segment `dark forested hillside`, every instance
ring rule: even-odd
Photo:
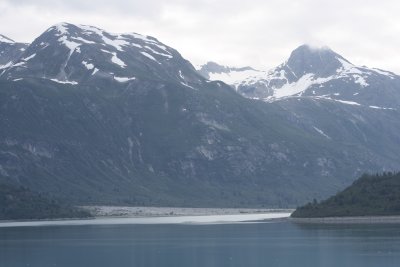
[[[328,199],[319,203],[315,201],[297,209],[292,215],[292,217],[302,217],[306,218],[329,217],[356,216],[387,215],[400,215],[400,173],[385,173],[381,175],[364,175],[343,191]]]
[[[67,218],[81,218],[91,216],[88,212],[67,205],[39,194],[35,193],[24,187],[16,187],[4,184],[0,184],[0,220],[34,219],[44,219]]]

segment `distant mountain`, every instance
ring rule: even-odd
[[[400,215],[400,174],[388,173],[381,175],[364,175],[343,191],[319,203],[316,201],[309,203],[304,206],[297,208],[291,217],[300,218],[338,217],[355,216],[370,216],[393,215]]]
[[[5,36],[0,34],[0,73],[1,73],[3,69],[9,66],[14,62],[18,60],[18,58],[22,55],[26,48],[27,48],[28,44],[14,42],[13,40]]]
[[[398,107],[400,102],[400,76],[388,71],[364,67],[356,66],[338,54],[327,47],[315,48],[308,45],[302,45],[294,50],[291,54],[288,60],[277,67],[267,72],[260,72],[253,75],[249,75],[232,83],[229,79],[219,79],[233,86],[237,92],[246,97],[271,102],[289,98],[305,98],[318,100],[322,99],[339,102],[351,105],[363,105],[371,108],[380,109],[388,109]]]
[[[378,154],[387,159],[394,159],[396,152],[400,147],[397,133],[399,125],[400,95],[400,76],[388,71],[378,69],[356,66],[349,61],[327,47],[316,48],[308,45],[302,45],[293,51],[288,60],[272,70],[248,76],[242,80],[230,84],[232,88],[243,96],[258,102],[272,103],[277,105],[287,112],[285,116],[294,126],[311,134],[318,133],[329,143],[336,143],[349,152],[350,146],[366,148],[365,155],[375,161]],[[396,170],[395,165],[387,165],[388,161],[384,160],[379,163],[382,167],[382,171],[389,170]],[[368,163],[362,167],[356,169],[360,170],[371,164]],[[229,79],[217,79],[225,81],[229,83]]]
[[[211,80],[219,80],[223,81],[228,84],[235,84],[240,82],[249,76],[260,75],[262,72],[248,66],[246,67],[233,67],[223,66],[218,64],[214,62],[209,62],[199,67],[198,72],[204,77]]]
[[[20,57],[0,71],[0,181],[7,184],[24,185],[34,191],[44,192],[80,204],[207,206],[245,206],[292,207],[315,198],[320,199],[342,188],[363,172],[400,169],[399,114],[396,108],[382,109],[351,105],[325,98],[284,98],[280,101],[269,102],[246,99],[222,82],[209,80],[201,76],[177,51],[154,38],[134,33],[116,34],[91,26],[62,23],[50,28],[29,45]],[[220,72],[258,71],[248,69],[220,68]]]

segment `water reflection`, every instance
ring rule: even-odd
[[[311,267],[364,266],[368,267],[377,266],[399,266],[400,258],[400,227],[395,225],[301,225],[288,222],[273,222],[269,223],[205,224],[155,224],[95,225],[42,227],[22,227],[0,228],[0,266],[35,266],[39,267],[56,266],[68,267],[93,266],[99,267],[118,266],[155,266],[194,267],[240,266],[253,267],[266,266],[289,267],[298,266]]]

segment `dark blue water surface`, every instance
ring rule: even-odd
[[[400,225],[300,225],[289,222],[274,222],[274,223],[194,225],[180,224],[136,225],[51,226],[43,227],[28,227],[0,228],[0,267],[16,267],[25,266],[40,267],[61,266],[70,267],[91,266],[95,267],[130,266],[164,266],[179,267],[202,266],[241,266],[245,267],[260,266],[302,266],[306,267],[319,266],[355,266],[400,266]]]

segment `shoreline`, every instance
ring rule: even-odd
[[[400,224],[400,215],[396,215],[392,216],[363,216],[341,217],[336,217],[314,218],[295,218],[289,217],[289,221],[296,223],[307,224]]]
[[[88,225],[143,224],[208,224],[223,223],[258,222],[271,221],[275,219],[287,219],[293,210],[275,209],[246,209],[202,208],[181,208],[159,207],[126,207],[104,206],[91,206],[90,208],[95,209],[93,217],[87,218],[69,218],[26,220],[0,220],[0,228],[7,227],[42,226],[49,226]],[[80,207],[86,209],[89,207]]]
[[[255,208],[199,208],[177,207],[140,207],[118,206],[81,206],[79,207],[89,212],[96,218],[128,218],[153,217],[198,216],[225,215],[257,214],[268,213],[292,213],[294,209],[277,209]]]

